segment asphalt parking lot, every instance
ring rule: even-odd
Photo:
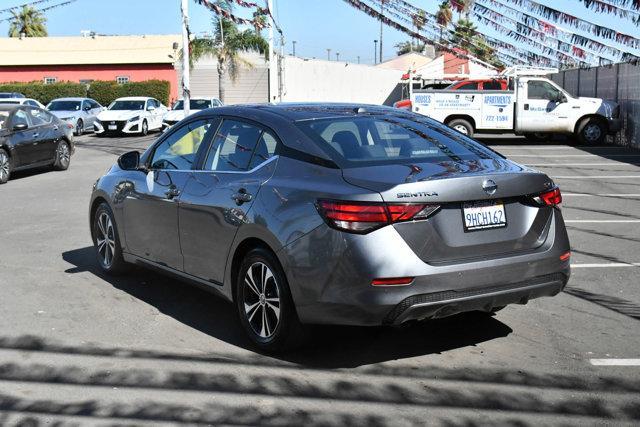
[[[571,238],[573,272],[567,291],[555,297],[535,300],[524,306],[510,306],[493,316],[471,313],[402,328],[314,328],[312,345],[295,353],[274,358],[252,352],[229,304],[199,289],[140,268],[125,277],[111,278],[99,273],[89,237],[87,208],[92,184],[123,152],[147,147],[156,135],[113,139],[82,135],[68,172],[35,171],[17,174],[0,192],[0,425],[109,425],[214,424],[237,425],[418,425],[426,423],[451,425],[636,424],[640,422],[640,366],[608,366],[640,357],[640,152],[618,147],[577,147],[551,142],[533,145],[522,139],[484,140],[495,149],[517,161],[546,171],[560,186],[564,195],[563,212]]]

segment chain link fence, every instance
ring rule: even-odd
[[[594,97],[617,101],[620,105],[623,128],[617,135],[607,137],[607,143],[640,148],[640,63],[625,63],[589,68],[565,70],[551,76],[552,80],[561,86],[573,96]]]

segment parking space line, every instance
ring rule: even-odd
[[[594,194],[586,193],[562,193],[562,197],[622,197],[620,198],[629,197],[640,197],[640,193],[592,193]]]
[[[633,166],[635,167],[640,166],[640,163],[635,163],[613,162],[609,162],[605,163],[526,163],[525,166],[530,166],[543,167],[541,166],[549,167],[556,166],[560,167],[573,166]]]
[[[632,220],[566,220],[563,222],[568,223],[640,223],[640,220],[634,220],[636,219]]]
[[[595,366],[640,366],[640,359],[616,359],[612,358],[610,359],[589,359],[590,363]]]
[[[599,158],[603,156],[596,154],[551,154],[547,155],[535,154],[511,154],[508,156],[515,157],[525,157],[548,158],[585,158],[594,157]],[[614,158],[631,157],[636,157],[640,158],[640,154],[612,154],[606,156]]]
[[[587,263],[581,264],[571,264],[571,268],[623,268],[636,267],[640,267],[640,263]]]
[[[564,149],[571,150],[578,150],[578,148],[571,146],[529,146],[525,145],[519,146],[505,146],[495,145],[494,148],[498,148],[507,150],[512,149],[540,150],[547,150],[551,149],[556,150],[560,150]],[[591,146],[587,149],[628,149],[628,147],[616,146]]]

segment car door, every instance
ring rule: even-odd
[[[566,101],[565,95],[557,88],[549,82],[545,80],[530,79],[530,80],[519,82],[518,91],[517,114],[516,118],[517,122],[516,130],[520,132],[544,132],[563,131],[567,129],[570,114],[569,105]]]
[[[218,284],[223,283],[224,271],[229,251],[239,227],[247,221],[249,211],[261,186],[275,171],[275,161],[270,161],[276,150],[277,140],[272,132],[255,123],[233,118],[225,118],[219,126],[201,169],[195,172],[184,190],[180,207],[180,235],[181,247],[184,258],[185,272],[205,280]]]
[[[38,108],[30,107],[26,107],[25,109],[30,119],[33,131],[32,135],[35,152],[36,162],[42,162],[54,160],[54,154],[57,147],[58,137],[58,128],[52,115],[46,111]]]
[[[128,185],[132,188],[123,202],[124,227],[127,250],[133,254],[161,265],[183,271],[182,255],[180,251],[178,221],[178,207],[185,184],[191,176],[193,166],[211,125],[210,120],[202,120],[192,121],[164,135],[157,143],[147,163],[148,172],[137,172]]]
[[[90,99],[85,102],[88,102],[91,108],[88,112],[87,123],[87,128],[92,129],[94,124],[97,119],[98,114],[103,110],[103,108],[100,104],[95,101],[91,99]]]
[[[11,139],[15,160],[14,167],[21,167],[30,165],[38,161],[37,148],[38,142],[36,132],[33,128],[31,123],[30,116],[23,108],[18,108],[13,113],[10,120],[12,132]]]

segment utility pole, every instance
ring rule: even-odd
[[[189,54],[190,56],[189,34],[188,25],[189,27],[188,6],[188,0],[181,0],[182,28],[182,43],[183,47],[182,76],[183,102],[183,108],[185,117],[189,115],[190,111],[190,67]]]
[[[277,68],[274,38],[274,26],[275,24],[272,18],[273,4],[273,0],[267,0],[267,7],[269,11],[269,29],[268,34],[269,56],[269,102],[275,101],[278,91],[278,72]]]
[[[336,61],[339,61],[340,53],[338,52],[336,52]]]
[[[296,43],[297,43],[296,41],[292,41],[293,49],[293,55],[295,58],[296,54]]]
[[[360,64],[360,56],[357,56],[357,63]]]
[[[377,46],[378,40],[374,40],[374,65],[377,64]]]
[[[380,39],[379,56],[379,60],[380,64],[382,62],[383,54],[383,23],[382,18],[384,15],[384,6],[385,0],[381,0],[381,12],[380,29]]]
[[[331,49],[329,48],[325,49],[327,50],[327,59],[328,61],[332,60],[330,58]]]

